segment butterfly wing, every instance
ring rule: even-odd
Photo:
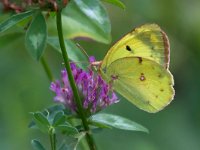
[[[135,29],[126,35],[116,43],[111,48],[108,52],[103,61],[101,67],[105,69],[114,61],[120,58],[127,57],[135,56],[140,57],[147,58],[158,63],[166,68],[168,68],[169,64],[169,43],[167,35],[162,31],[158,25],[154,24],[147,24]]]
[[[159,111],[162,109],[172,101],[174,95],[174,91],[173,87],[174,83],[173,78],[170,72],[159,64],[151,60],[145,58],[137,57],[127,57],[125,58],[121,58],[116,60],[109,65],[106,71],[101,70],[101,73],[104,79],[108,82],[112,82],[114,90],[115,90],[124,97],[131,102],[141,109],[153,113]]]

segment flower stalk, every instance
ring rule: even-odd
[[[95,147],[94,141],[90,133],[89,125],[88,124],[85,113],[84,112],[81,100],[79,95],[78,90],[75,84],[75,82],[70,66],[70,64],[67,52],[65,46],[63,35],[62,26],[62,22],[61,13],[62,9],[61,9],[59,10],[58,10],[56,18],[59,41],[61,49],[64,62],[66,70],[68,74],[68,78],[74,95],[74,99],[77,106],[78,112],[79,115],[82,121],[83,126],[85,131],[86,131],[86,137],[88,144],[90,148],[90,150],[96,150],[96,145]]]
[[[45,56],[41,57],[41,60],[40,60],[45,72],[46,72],[47,78],[48,76],[49,81],[54,81],[54,78],[49,66],[48,65],[44,57]]]
[[[52,127],[49,132],[50,141],[51,145],[51,150],[56,150],[56,136],[54,132],[54,130]]]

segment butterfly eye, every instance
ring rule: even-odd
[[[105,74],[107,70],[105,66],[102,70]]]

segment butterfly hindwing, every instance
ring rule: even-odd
[[[173,84],[174,84],[173,78],[170,72],[159,64],[151,60],[145,58],[139,57],[123,57],[125,58],[120,58],[116,60],[109,65],[105,71],[102,67],[101,72],[104,78],[108,82],[112,82],[114,90],[115,90],[124,97],[131,102],[141,109],[142,109],[148,112],[156,112],[162,109],[172,101],[174,94]]]

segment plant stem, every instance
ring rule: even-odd
[[[50,133],[49,135],[51,147],[51,150],[53,150],[53,146],[54,148],[53,144],[52,135]]]
[[[48,65],[44,57],[45,56],[41,57],[41,63],[47,75],[49,80],[52,81],[54,80],[54,78],[49,66]]]
[[[54,129],[52,129],[54,128],[50,129],[49,134],[51,146],[51,150],[56,150],[56,136],[54,132]]]
[[[56,134],[54,133],[52,133],[53,144],[54,146],[54,150],[56,150]]]
[[[65,46],[63,35],[62,27],[62,23],[61,12],[63,10],[58,10],[56,19],[57,23],[57,28],[59,40],[62,53],[62,54],[64,61],[65,67],[68,74],[68,78],[74,95],[75,102],[77,106],[78,110],[78,113],[82,121],[83,126],[86,132],[86,137],[88,144],[90,148],[90,150],[96,150],[96,145],[95,147],[94,141],[90,133],[90,131],[88,123],[83,109],[82,102],[78,93],[78,90],[75,84],[75,81],[71,71],[70,64],[67,52]]]

